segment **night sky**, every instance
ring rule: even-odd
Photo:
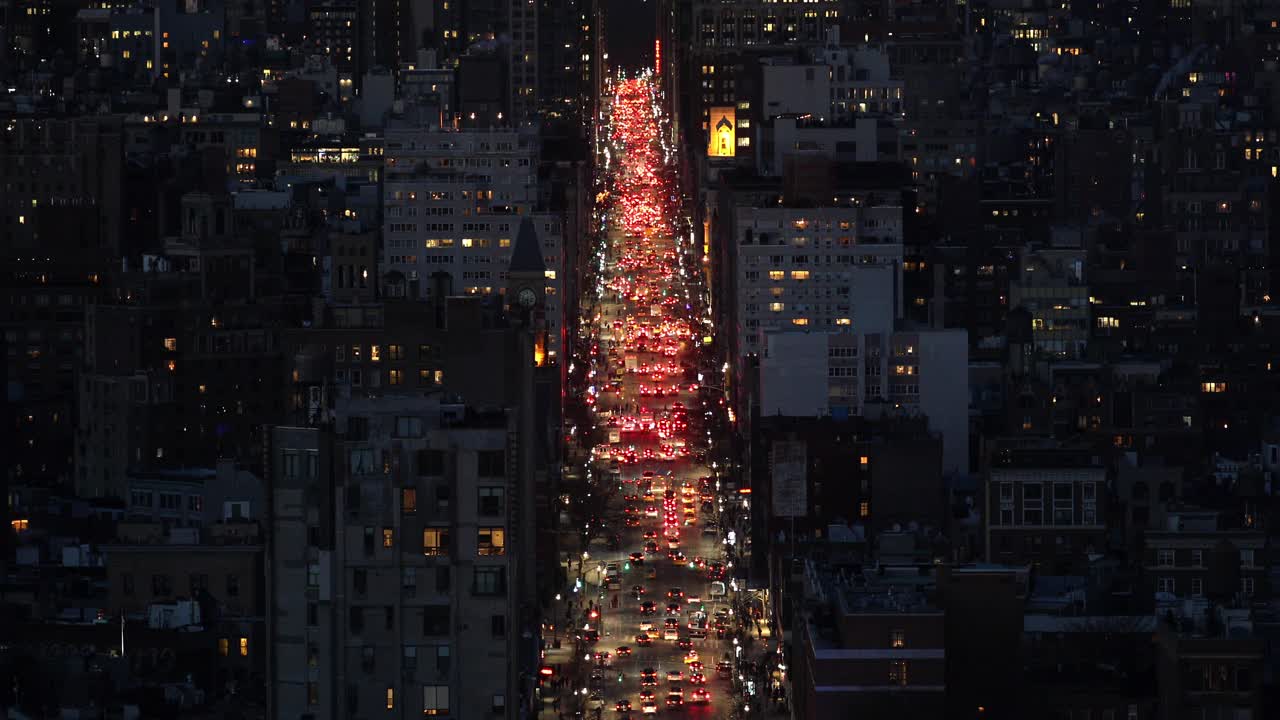
[[[657,3],[652,0],[608,0],[606,25],[609,65],[614,68],[638,69],[653,66],[654,39],[656,34],[656,15]]]

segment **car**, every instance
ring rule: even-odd
[[[642,585],[637,584],[632,586],[631,591],[634,598],[638,600],[641,597],[646,593],[646,588]]]
[[[700,673],[691,673],[689,677],[689,683],[694,684],[702,685],[706,684],[707,680],[704,674]]]
[[[666,611],[668,614],[672,614],[679,615],[681,608],[679,603],[673,602],[666,605]]]
[[[658,710],[656,703],[650,699],[642,703],[641,710],[643,714],[656,714]]]
[[[617,712],[630,712],[632,709],[632,705],[629,699],[620,699],[614,705],[614,710]]]
[[[668,707],[678,707],[684,705],[683,694],[684,693],[673,690],[667,694],[666,703]]]
[[[651,636],[646,632],[641,632],[635,636],[635,643],[639,646],[646,647],[651,646],[653,641]]]
[[[624,521],[624,526],[629,528],[634,527],[640,527],[641,523],[638,517],[632,516],[627,516]]]
[[[633,653],[633,649],[626,645],[617,647],[614,653],[616,657],[630,657]]]
[[[653,701],[655,698],[655,694],[653,690],[647,688],[643,688],[639,694],[639,697],[642,702],[649,701]]]
[[[699,660],[695,660],[687,664],[692,673],[702,673],[704,669],[704,665],[702,661]]]
[[[732,663],[728,660],[722,660],[717,663],[716,670],[718,677],[727,678],[732,675]]]
[[[656,554],[658,551],[658,547],[656,541],[650,541],[645,544],[644,549],[645,552],[651,554]]]
[[[644,601],[640,606],[640,611],[642,615],[652,615],[656,613],[656,604],[652,601]]]
[[[648,530],[643,533],[643,539],[648,540],[656,540],[658,535],[656,531]]]
[[[589,697],[587,703],[587,708],[594,710],[603,708],[605,704],[603,697],[598,693],[592,693]]]
[[[654,625],[653,620],[645,619],[640,621],[639,625],[639,629],[643,632],[648,632],[653,630]]]
[[[608,666],[612,664],[613,658],[612,654],[607,651],[598,651],[593,654],[593,657],[596,663],[601,666]]]
[[[642,687],[649,686],[653,686],[657,684],[657,672],[651,667],[642,668],[640,675],[640,682]]]
[[[678,640],[678,630],[668,628],[663,630],[663,641],[674,641]]]
[[[691,647],[683,658],[683,662],[687,665],[692,665],[693,663],[700,662],[700,657],[696,650],[695,651]]]
[[[693,607],[702,605],[703,601],[700,594],[696,592],[690,592],[686,598],[685,601],[688,606]]]
[[[683,680],[683,672],[678,669],[668,671],[667,676],[667,680],[671,683],[675,683],[679,682]]]
[[[676,550],[671,558],[672,562],[675,564],[684,564],[687,562],[687,558],[682,551]]]
[[[709,704],[711,699],[710,697],[710,693],[705,687],[698,687],[693,690],[690,702],[693,704]]]
[[[640,552],[634,552],[629,554],[629,561],[634,565],[643,564],[644,560],[644,555]]]
[[[692,649],[692,639],[688,636],[679,636],[677,640],[677,644],[680,649],[687,651]]]
[[[581,638],[584,642],[591,643],[599,642],[600,636],[598,630],[586,630],[582,632]]]
[[[667,592],[666,596],[670,599],[683,599],[685,596],[685,594],[681,587],[671,587]]]
[[[678,617],[666,617],[664,620],[664,629],[678,630],[680,625]]]

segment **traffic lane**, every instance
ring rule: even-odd
[[[647,618],[660,627],[665,613],[659,612],[652,616],[645,616],[640,611],[640,602],[631,598],[626,589],[608,594],[621,596],[616,610],[607,602],[602,619],[603,634],[606,638],[599,647],[615,653],[613,665],[606,670],[605,696],[610,708],[621,698],[631,700],[634,708],[639,708],[640,672],[646,668],[655,669],[661,681],[655,694],[661,706],[665,698],[666,674],[671,669],[680,669],[687,679],[683,684],[687,696],[693,690],[687,682],[688,670],[684,660],[685,653],[672,641],[655,640],[652,647],[640,647],[634,643],[634,635],[639,632],[640,623]],[[728,682],[717,679],[714,674],[715,662],[732,649],[729,644],[713,637],[706,639],[695,639],[693,643],[706,667],[704,671],[709,679],[707,687],[711,692],[713,704],[708,708],[689,707],[690,712],[713,710],[721,706],[727,710],[727,698],[731,691]],[[664,593],[670,587],[682,587],[687,593],[701,581],[697,573],[683,564],[675,565],[666,560],[655,564],[657,578],[646,583],[650,596],[662,607],[665,603]],[[629,645],[634,652],[629,658],[617,658],[616,651],[617,645]],[[681,615],[682,634],[687,634],[688,606]],[[707,611],[712,614],[719,605],[707,604]],[[622,681],[618,681],[618,673],[622,673]]]

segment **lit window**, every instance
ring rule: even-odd
[[[841,326],[847,326],[851,325],[851,318],[838,318],[835,320],[835,324]]]
[[[810,272],[806,270],[792,270],[791,273],[791,280],[807,280],[810,276]]]
[[[781,302],[774,302],[769,305],[770,311],[775,312],[780,312],[784,310],[785,304]]]
[[[1112,329],[1119,328],[1120,323],[1118,318],[1106,316],[1098,316],[1097,321],[1097,328]]]
[[[172,337],[164,338],[164,349],[171,352],[175,352],[177,348],[177,343],[176,338]]]
[[[807,326],[809,323],[809,318],[794,318],[790,321],[795,325],[800,326]]]
[[[398,369],[393,369],[388,372],[389,384],[395,386],[401,385],[403,381],[403,371]]]
[[[1217,382],[1209,381],[1207,382],[1202,382],[1202,392],[1207,393],[1221,393],[1226,391],[1228,385],[1224,382]]]
[[[392,548],[394,544],[394,532],[392,528],[382,528],[383,548]]]
[[[891,630],[890,645],[893,648],[905,648],[905,632],[902,630]]]
[[[889,678],[890,684],[903,685],[907,685],[907,663],[904,661],[890,661]]]
[[[16,533],[26,532],[29,528],[29,520],[25,519],[15,519],[11,521],[11,528]]]
[[[379,362],[381,359],[381,349],[379,345],[371,345],[370,350],[369,357],[372,362]]]
[[[416,488],[408,487],[401,489],[401,506],[403,514],[412,514],[416,513]]]
[[[229,655],[229,638],[220,638],[218,641],[218,647],[219,655],[225,657]]]
[[[493,527],[489,528],[477,528],[477,555],[503,555],[505,552],[505,532],[503,528],[499,527]]]
[[[781,270],[772,270],[768,273],[771,280],[782,280],[785,276],[785,272]]]
[[[387,710],[393,710],[395,706],[394,695],[394,687],[387,687],[385,695],[385,706]]]
[[[240,656],[247,657],[249,653],[249,639],[246,637],[239,637],[239,652]]]
[[[423,554],[430,556],[437,556],[446,554],[449,550],[450,541],[449,530],[446,528],[427,528],[423,530]]]
[[[869,517],[869,502],[865,501],[861,501],[859,504],[859,517],[864,518]]]

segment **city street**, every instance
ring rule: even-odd
[[[595,314],[589,318],[590,369],[586,401],[594,410],[590,492],[602,495],[605,503],[585,522],[604,526],[606,542],[593,539],[582,558],[571,563],[570,576],[578,581],[566,594],[569,641],[547,659],[558,659],[557,704],[544,704],[544,717],[639,717],[648,713],[724,719],[733,715],[731,675],[737,653],[733,636],[739,624],[729,601],[731,563],[726,557],[727,532],[720,524],[728,497],[714,466],[713,430],[723,409],[721,395],[703,384],[708,327],[699,299],[698,276],[676,237],[671,174],[660,138],[661,116],[649,80],[616,81],[609,128],[611,141],[606,160],[610,198],[599,282],[583,304]]]

